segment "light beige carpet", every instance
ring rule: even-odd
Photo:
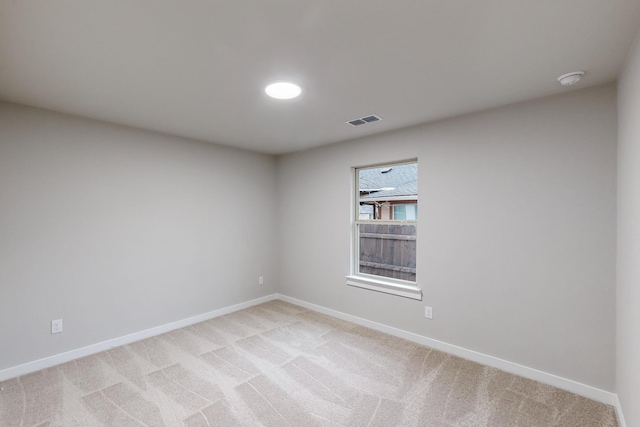
[[[362,327],[279,301],[265,304],[4,382],[0,394],[0,426],[279,426],[492,426],[541,426],[612,427],[617,425],[613,408],[558,389],[512,375]]]

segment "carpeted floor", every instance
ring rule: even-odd
[[[4,382],[0,394],[0,425],[5,426],[278,426],[434,426],[508,426],[617,427],[612,407],[548,386],[515,376],[362,327],[279,301],[273,301],[255,307]]]

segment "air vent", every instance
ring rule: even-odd
[[[364,122],[370,123],[375,122],[381,120],[380,117],[379,117],[375,115],[369,115],[371,116],[364,117],[360,120],[366,121]]]
[[[382,118],[376,115],[371,115],[352,120],[345,122],[353,126],[358,126],[382,120]]]

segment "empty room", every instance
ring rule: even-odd
[[[0,426],[187,426],[640,427],[640,240],[640,1],[632,0],[341,1],[299,0],[194,1],[0,0]]]

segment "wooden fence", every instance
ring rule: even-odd
[[[416,225],[361,224],[359,230],[360,242],[360,272],[410,281],[415,281],[416,277]]]

